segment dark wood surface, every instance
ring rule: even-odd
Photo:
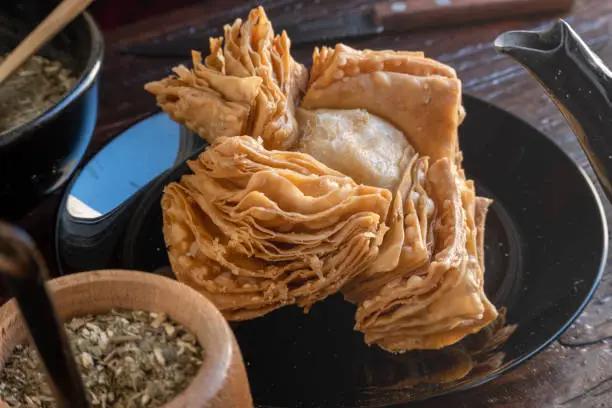
[[[593,300],[578,321],[557,342],[517,369],[479,388],[419,404],[423,407],[612,407],[612,269],[609,268]],[[505,30],[540,27],[549,23],[552,16],[526,19],[505,20],[474,25],[399,34],[389,34],[348,42],[352,46],[362,48],[410,50],[424,50],[427,55],[453,66],[463,81],[465,92],[484,99],[521,117],[548,135],[577,161],[593,179],[592,173],[576,140],[561,115],[534,81],[517,65],[507,58],[495,54],[491,44],[497,35]],[[196,30],[228,22],[239,16],[244,17],[253,6],[262,3],[273,20],[291,15],[298,21],[368,7],[368,0],[264,0],[260,2],[232,0],[220,2],[209,0],[192,7],[145,20],[106,33],[107,49],[101,80],[100,113],[95,137],[90,149],[91,154],[118,133],[155,110],[154,100],[142,89],[146,81],[163,77],[173,65],[189,60],[149,59],[120,55],[117,50],[120,46],[153,38],[167,32]],[[612,0],[578,0],[567,19],[605,61],[612,64]],[[53,270],[52,237],[58,198],[55,194],[20,222],[40,245]],[[309,63],[312,46],[294,48],[293,54],[300,62]],[[606,212],[610,217],[612,208],[606,201]]]

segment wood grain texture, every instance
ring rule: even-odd
[[[374,6],[374,13],[375,21],[386,28],[402,31],[408,28],[412,29],[428,27],[439,27],[484,21],[489,21],[533,14],[542,14],[548,12],[564,12],[570,10],[574,0],[454,0],[450,2],[435,0],[406,0],[404,1],[384,1]]]
[[[449,407],[510,407],[514,408],[567,407],[597,408],[612,407],[612,349],[608,343],[612,341],[612,268],[608,268],[595,297],[578,321],[553,345],[517,369],[485,385],[469,391],[437,399],[417,405],[426,408]],[[263,4],[272,20],[291,18],[298,21],[368,8],[369,0],[315,0],[311,1],[285,0],[242,1],[230,0],[219,2],[208,0],[199,5],[136,23],[107,33],[106,59],[101,78],[101,104],[97,130],[90,152],[95,151],[119,132],[156,110],[154,99],[143,91],[144,82],[164,76],[176,63],[188,63],[188,55],[184,60],[139,58],[118,54],[119,47],[175,32],[180,35],[229,22],[236,17],[245,17],[252,6]],[[512,19],[468,26],[386,35],[347,43],[358,48],[413,50],[424,50],[427,55],[453,66],[462,80],[465,92],[486,100],[519,116],[549,136],[595,179],[577,142],[561,115],[539,86],[521,68],[508,58],[494,53],[492,42],[500,32],[515,29],[537,28],[550,24],[553,16],[532,18]],[[567,19],[604,60],[612,65],[612,0],[578,0]],[[21,223],[34,237],[44,250],[49,262],[53,266],[52,233],[58,199],[57,195],[45,201]],[[293,49],[296,60],[309,64],[312,47],[306,46]],[[607,217],[612,216],[612,206],[605,201]]]

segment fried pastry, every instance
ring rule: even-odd
[[[200,52],[192,52],[193,69],[189,70],[184,65],[173,68],[175,75],[159,81],[148,83],[145,88],[156,96],[157,104],[175,121],[183,124],[210,142],[218,136],[242,134],[248,131],[249,120],[256,98],[260,91],[262,79],[255,76],[241,78],[225,75],[202,64],[202,58]]]
[[[398,143],[396,138],[381,138],[372,162],[379,159],[388,165],[398,163],[397,154],[403,152],[402,164],[368,182],[375,185],[391,174],[394,182],[383,185],[393,191],[394,197],[387,219],[389,230],[385,236],[377,259],[371,267],[351,280],[343,289],[345,299],[357,304],[356,328],[364,333],[366,341],[393,352],[401,352],[412,349],[436,349],[452,344],[487,325],[496,317],[496,310],[484,294],[483,230],[488,200],[476,198],[473,182],[466,179],[462,166],[462,156],[459,149],[457,128],[464,116],[461,104],[461,84],[450,67],[426,58],[421,53],[404,53],[389,51],[357,51],[343,45],[338,45],[333,49],[325,48],[315,51],[309,86],[301,106],[303,110],[313,109],[311,116],[323,111],[348,112],[363,110],[383,118],[400,129],[409,145]],[[309,150],[313,156],[350,175],[354,171],[357,154],[345,154],[346,133],[326,139],[324,129],[316,137],[319,147]],[[307,144],[314,136],[302,130],[300,146]],[[364,144],[361,154],[366,157],[371,150]],[[327,133],[336,133],[334,126],[328,126]],[[350,139],[360,140],[358,135]]]
[[[304,153],[266,150],[258,140],[250,137],[218,138],[197,160],[188,163],[194,174],[184,176],[180,182],[167,186],[162,200],[164,233],[172,268],[178,280],[191,286],[212,300],[228,320],[243,320],[260,316],[284,305],[293,304],[308,308],[315,302],[339,291],[345,283],[369,267],[375,261],[380,243],[386,231],[385,221],[391,200],[389,190],[357,184],[348,177],[326,166]]]
[[[209,297],[230,321],[257,318],[285,305],[295,304],[308,310],[314,303],[338,292],[357,306],[355,328],[364,334],[366,342],[395,353],[416,349],[436,349],[451,345],[490,324],[499,314],[484,293],[484,228],[490,200],[476,196],[474,184],[464,173],[457,129],[465,116],[461,101],[461,83],[453,69],[418,52],[356,50],[342,44],[315,50],[309,80],[305,68],[291,58],[287,34],[275,35],[262,7],[250,12],[248,19],[226,26],[224,37],[210,40],[210,54],[204,59],[194,51],[192,69],[178,66],[171,77],[146,85],[169,115],[213,144],[188,166],[193,173],[166,187],[162,201],[164,236],[175,277]]]
[[[433,162],[444,157],[455,160],[458,150],[457,128],[464,116],[461,101],[461,83],[453,69],[441,63],[423,57],[422,53],[414,53],[387,51],[358,51],[339,43],[333,50],[325,47],[320,50],[315,50],[311,72],[310,83],[301,105],[304,109],[363,109],[388,121],[402,131],[411,145],[420,155],[429,157]]]
[[[449,159],[441,159],[431,166],[427,178],[430,191],[438,211],[434,225],[434,251],[431,262],[405,276],[393,280],[385,285],[377,292],[360,301],[356,315],[356,328],[364,333],[366,342],[377,345],[391,352],[401,352],[412,349],[437,349],[457,342],[467,335],[478,331],[496,318],[496,309],[484,295],[483,284],[482,251],[484,216],[489,201],[476,200],[473,183],[462,178],[455,170]]]
[[[308,153],[325,164],[348,175],[358,182],[385,188],[396,192],[386,221],[390,231],[386,234],[377,259],[373,266],[352,280],[344,290],[345,298],[355,302],[402,274],[408,273],[428,261],[428,240],[432,239],[429,226],[433,213],[433,204],[424,189],[423,183],[429,162],[428,157],[420,157],[408,143],[403,133],[386,121],[361,109],[348,110],[320,109],[312,111],[300,108],[297,115],[300,128],[299,150]]]
[[[353,303],[357,303],[376,295],[384,285],[398,278],[411,274],[420,267],[429,262],[432,252],[434,235],[432,226],[435,208],[434,203],[426,190],[425,181],[429,165],[429,159],[420,157],[415,154],[406,169],[402,181],[396,190],[387,222],[390,229],[385,236],[376,261],[370,268],[349,282],[343,290],[345,298]]]
[[[145,89],[156,96],[157,103],[174,120],[183,124],[210,142],[221,136],[232,136],[244,134],[262,138],[267,149],[288,149],[296,143],[298,131],[295,116],[295,107],[306,86],[307,72],[304,66],[294,61],[290,54],[290,41],[285,32],[275,36],[272,26],[263,9],[260,7],[251,11],[246,22],[238,18],[233,24],[224,26],[224,37],[210,39],[210,55],[202,62],[201,53],[193,52],[193,68],[189,69],[183,66],[175,67],[173,76],[146,84]]]

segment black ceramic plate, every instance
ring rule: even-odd
[[[507,323],[518,325],[516,331],[496,350],[482,351],[486,334],[473,335],[455,347],[439,351],[410,353],[393,355],[365,345],[361,334],[352,330],[354,307],[335,296],[315,305],[308,315],[296,307],[287,307],[260,318],[233,326],[245,359],[255,401],[260,407],[377,407],[408,402],[475,386],[490,380],[532,356],[560,335],[582,311],[600,280],[607,253],[607,228],[601,203],[589,179],[553,142],[526,123],[484,102],[466,96],[464,101],[468,116],[460,131],[465,168],[468,175],[476,181],[479,193],[495,200],[487,220],[486,247],[486,293],[498,307],[507,307]],[[165,174],[153,181],[139,194],[124,227],[116,227],[121,238],[113,249],[114,259],[88,254],[88,269],[115,266],[161,272],[168,264],[161,232],[161,213],[159,204],[162,186],[178,176]],[[61,260],[63,243],[61,237],[58,243]]]

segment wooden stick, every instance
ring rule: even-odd
[[[44,19],[7,57],[0,65],[0,85],[25,62],[69,23],[79,15],[91,4],[93,0],[64,0]]]

